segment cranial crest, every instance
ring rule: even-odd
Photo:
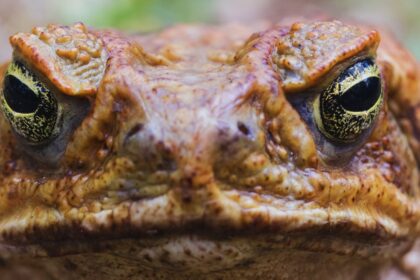
[[[31,61],[34,68],[46,76],[61,92],[71,95],[88,95],[95,94],[99,84],[104,74],[107,58],[107,54],[102,41],[93,34],[89,32],[83,24],[78,23],[70,27],[51,25],[44,27],[37,27],[33,29],[31,33],[19,33],[11,37],[10,41],[15,50],[15,56],[21,56],[27,61]]]

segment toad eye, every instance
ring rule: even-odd
[[[56,99],[50,90],[33,74],[22,63],[15,61],[10,64],[5,75],[1,97],[1,105],[3,112],[16,133],[22,137],[30,144],[41,144],[46,142],[56,136],[60,130],[59,126],[61,111]]]
[[[356,141],[362,135],[370,131],[381,109],[383,102],[383,94],[379,70],[376,64],[370,59],[366,59],[356,63],[345,70],[317,97],[314,103],[314,115],[317,126],[323,135],[333,142],[340,143],[348,143]]]

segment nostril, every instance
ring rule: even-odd
[[[135,134],[139,132],[143,129],[144,125],[142,123],[138,123],[136,124],[131,128],[127,134],[126,138],[129,138]]]
[[[248,136],[250,132],[249,129],[243,122],[239,121],[237,123],[238,130],[242,132],[244,135]]]
[[[144,126],[144,124],[140,123],[136,123],[127,133],[124,138],[124,145],[125,145],[129,142],[132,137],[138,133],[143,130]]]
[[[174,155],[175,151],[173,150],[174,142],[169,139],[163,139],[161,135],[157,134],[147,123],[142,123],[138,122],[130,125],[123,135],[124,142],[122,143],[123,147],[121,154],[131,159],[133,164],[135,164],[137,169],[145,173],[149,172],[151,173],[161,171],[166,171],[173,172],[177,167]]]

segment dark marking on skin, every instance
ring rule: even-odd
[[[248,136],[250,132],[248,127],[242,122],[238,121],[237,124],[237,126],[240,132],[241,131],[244,135]]]
[[[125,144],[128,140],[129,139],[133,136],[141,131],[144,127],[145,126],[141,123],[138,123],[134,125],[128,132],[124,140],[124,142]]]
[[[76,264],[70,260],[69,259],[65,259],[64,263],[64,267],[69,271],[73,271],[77,269],[78,268],[77,264]]]
[[[12,173],[16,170],[16,161],[10,160],[12,161],[7,161],[4,166],[3,171],[6,175],[8,175]]]

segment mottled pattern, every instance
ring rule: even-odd
[[[54,48],[39,53],[38,44],[27,40],[15,45],[15,57],[25,59],[54,87],[58,88],[57,98],[65,94],[86,96],[90,103],[90,110],[68,138],[65,151],[53,165],[42,164],[50,155],[32,148],[29,155],[4,118],[0,118],[1,137],[0,162],[2,172],[0,192],[0,254],[4,260],[3,275],[78,279],[82,278],[173,279],[295,279],[358,278],[367,275],[379,275],[388,269],[394,269],[402,275],[415,275],[416,271],[402,258],[420,233],[419,177],[415,153],[417,139],[415,111],[418,107],[420,75],[415,61],[399,59],[407,53],[389,42],[379,45],[377,60],[384,85],[385,104],[371,133],[363,142],[337,146],[324,138],[313,124],[313,116],[303,108],[300,100],[313,100],[344,68],[369,55],[375,58],[379,40],[378,32],[334,22],[316,22],[291,25],[217,26],[179,25],[160,32],[129,37],[115,31],[84,31],[93,44],[103,45],[107,57],[106,70],[97,77],[99,84],[84,91],[73,91],[61,67],[69,58],[64,53],[49,61]],[[280,65],[282,54],[295,55],[307,66],[301,68],[290,67],[286,76]],[[70,28],[50,26],[49,30],[85,30],[79,25]],[[12,38],[26,38],[34,35],[22,34]],[[86,81],[70,76],[80,85]],[[289,47],[292,36],[298,45]],[[297,49],[310,50],[310,54],[300,53]],[[53,140],[48,146],[55,146],[59,140]]]

